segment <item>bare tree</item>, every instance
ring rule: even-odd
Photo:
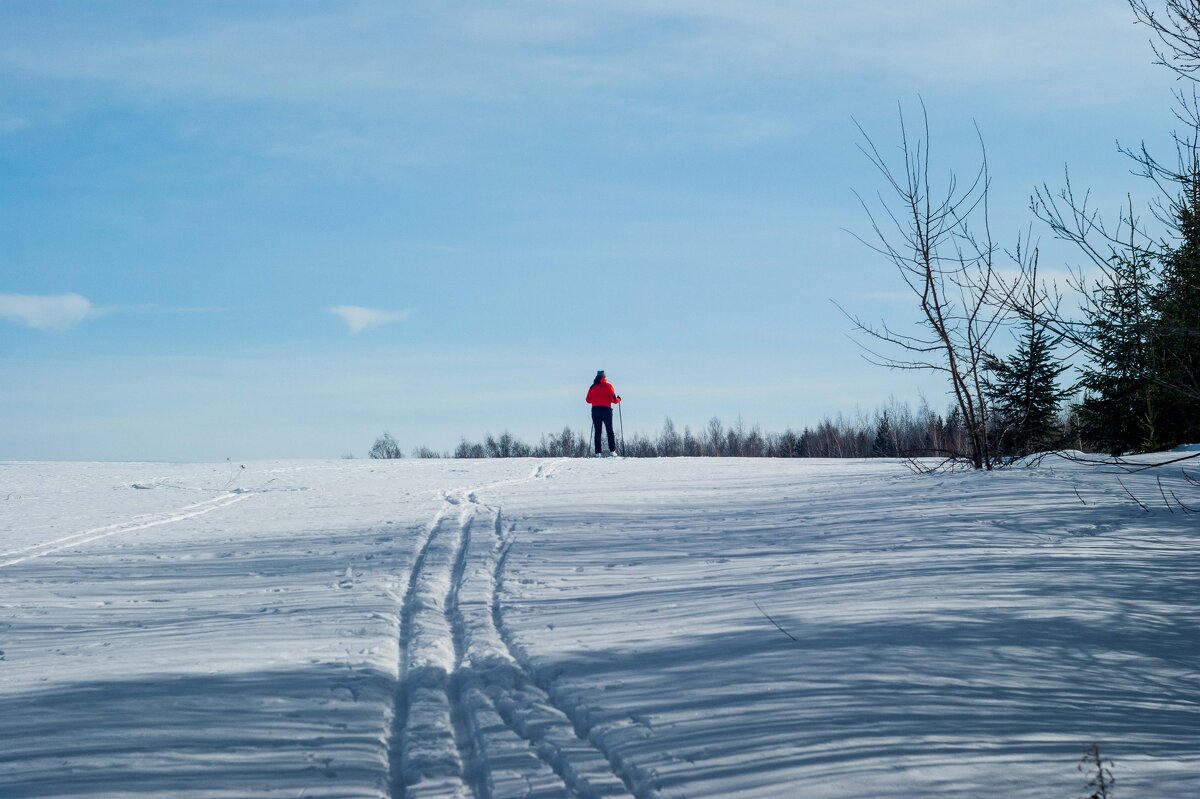
[[[684,454],[683,440],[676,430],[673,421],[668,417],[665,421],[659,440],[660,455],[664,457],[676,457]]]
[[[376,439],[368,454],[371,459],[399,459],[403,458],[403,454],[395,438],[385,431],[381,436]]]
[[[723,425],[717,417],[713,417],[709,422],[705,432],[704,444],[705,450],[705,454],[715,457],[723,454],[723,446],[725,442],[725,438]]]
[[[1112,799],[1115,780],[1112,773],[1113,764],[1111,760],[1107,760],[1102,757],[1098,745],[1093,743],[1087,749],[1078,766],[1078,771],[1091,777],[1085,787],[1085,791],[1090,792],[1082,799]]]
[[[1128,0],[1138,22],[1149,27],[1153,35],[1151,45],[1158,63],[1174,71],[1179,77],[1195,81],[1200,80],[1196,75],[1200,68],[1200,0],[1167,0],[1160,5],[1156,2],[1153,7],[1145,0]]]
[[[992,241],[988,218],[989,177],[986,151],[980,134],[980,164],[971,182],[962,188],[952,170],[942,186],[935,186],[930,175],[930,136],[927,112],[922,102],[922,129],[916,139],[911,139],[901,110],[900,166],[892,166],[860,125],[863,142],[859,148],[884,178],[887,195],[877,194],[877,208],[859,196],[873,229],[871,239],[857,238],[893,266],[914,297],[920,314],[918,335],[905,333],[885,321],[873,325],[843,310],[858,330],[874,343],[862,345],[870,362],[890,368],[934,371],[945,375],[968,436],[968,452],[962,453],[976,470],[992,468],[988,431],[988,411],[982,373],[989,344],[1006,317],[1003,300],[1015,289],[1000,278],[993,263],[997,250]]]

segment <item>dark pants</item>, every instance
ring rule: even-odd
[[[611,407],[592,406],[592,420],[594,436],[595,453],[601,453],[601,425],[605,426],[607,430],[608,447],[610,452],[615,452],[616,444],[613,426],[613,412]]]

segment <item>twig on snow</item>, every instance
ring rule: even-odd
[[[1081,495],[1077,486],[1073,485],[1072,487],[1076,496],[1083,505],[1087,506],[1088,504]]]
[[[754,605],[765,618],[782,633],[794,642],[800,643],[798,639],[786,630],[765,611],[757,601],[753,601]]]

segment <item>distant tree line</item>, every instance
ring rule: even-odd
[[[686,425],[680,430],[669,417],[656,434],[635,433],[625,440],[623,454],[630,457],[720,457],[805,458],[936,457],[964,451],[970,436],[956,407],[951,407],[945,414],[936,412],[923,401],[914,411],[909,404],[893,401],[871,412],[827,417],[814,426],[765,433],[759,425],[746,426],[740,418],[730,427],[715,417],[697,431]],[[574,430],[568,426],[556,433],[544,434],[537,443],[528,443],[507,432],[498,435],[487,434],[481,442],[462,439],[453,452],[439,452],[422,446],[413,451],[413,458],[437,458],[590,457],[594,453],[590,430]],[[398,458],[404,456],[395,441],[386,433],[377,440],[369,453],[371,458]],[[1062,441],[1071,438],[1075,428],[1074,419],[1068,415],[1059,419],[1047,433]]]

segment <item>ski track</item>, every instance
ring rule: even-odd
[[[392,796],[469,796],[463,777],[463,763],[451,718],[448,678],[454,667],[453,649],[443,605],[448,588],[450,557],[446,551],[444,531],[447,517],[458,501],[445,493],[443,506],[428,526],[426,535],[411,570],[401,615],[399,643],[401,664],[389,761]],[[447,590],[439,591],[438,580],[444,570]]]
[[[167,514],[146,514],[133,517],[127,521],[90,529],[52,540],[1,553],[0,558],[10,558],[0,561],[0,568],[14,565],[73,547],[79,546],[116,535],[194,518],[230,506],[251,496],[250,492],[236,491],[186,506]]]
[[[623,781],[624,765],[581,725],[582,710],[553,697],[549,684],[540,684],[528,662],[520,658],[503,627],[498,589],[512,536],[505,538],[500,510],[480,503],[477,492],[546,477],[554,468],[539,464],[529,476],[444,493],[443,505],[428,525],[411,571],[402,608],[399,641],[401,667],[389,754],[390,780],[393,797],[470,797],[474,799],[593,799],[652,795]]]

